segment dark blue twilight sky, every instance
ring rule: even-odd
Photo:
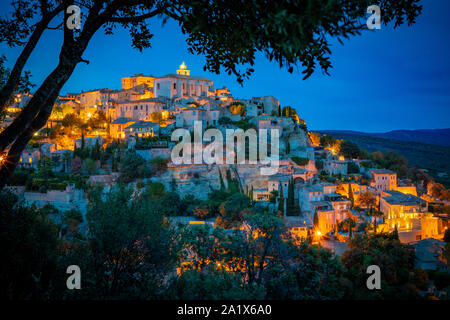
[[[383,26],[381,30],[363,32],[362,36],[347,40],[343,46],[336,42],[333,46],[331,77],[318,72],[306,81],[302,81],[299,73],[290,74],[261,56],[257,59],[253,76],[241,87],[233,76],[209,74],[202,71],[204,60],[202,56],[193,56],[188,53],[184,37],[175,23],[168,23],[163,28],[159,22],[154,22],[152,47],[141,53],[131,48],[128,33],[119,30],[115,35],[106,36],[99,31],[84,54],[84,58],[90,61],[89,65],[79,64],[61,93],[86,91],[90,89],[107,87],[113,89],[120,89],[120,77],[138,73],[151,74],[157,76],[175,72],[183,59],[193,75],[206,76],[213,80],[216,88],[227,86],[236,98],[248,98],[254,96],[272,95],[279,99],[282,106],[290,105],[295,107],[310,129],[340,129],[379,132],[397,129],[417,129],[450,128],[450,14],[450,0],[422,0],[424,9],[416,24],[410,27],[403,26],[395,30]],[[55,67],[62,38],[61,31],[47,30],[25,69],[32,71],[34,83],[39,85],[46,75]],[[7,65],[11,66],[20,51],[0,45],[0,54],[5,54],[9,60]],[[4,15],[8,7],[8,1],[2,0],[0,15]]]

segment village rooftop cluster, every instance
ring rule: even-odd
[[[203,77],[192,76],[184,61],[175,73],[162,76],[148,76],[141,74],[121,78],[122,90],[99,89],[78,93],[70,93],[59,97],[47,125],[37,133],[21,157],[17,175],[8,186],[28,203],[43,207],[49,203],[61,212],[76,209],[85,215],[88,202],[84,186],[101,184],[107,191],[119,182],[125,182],[137,189],[149,181],[161,183],[168,190],[176,190],[181,198],[192,195],[199,200],[207,200],[210,189],[229,188],[234,182],[240,192],[249,196],[253,207],[278,212],[293,237],[299,241],[311,239],[340,255],[346,248],[346,241],[356,233],[370,233],[397,232],[401,242],[415,245],[427,252],[432,248],[439,251],[445,246],[442,241],[448,222],[442,217],[429,211],[428,202],[447,204],[416,183],[398,177],[396,172],[374,166],[372,162],[346,156],[341,152],[339,143],[322,145],[320,135],[308,131],[305,120],[301,119],[293,107],[281,107],[279,101],[271,96],[236,99],[226,87],[215,89],[213,81]],[[274,129],[280,132],[280,158],[278,173],[265,177],[260,174],[260,164],[174,164],[171,160],[171,150],[177,142],[171,140],[171,133],[178,128],[192,130],[199,121],[204,129],[216,128],[225,134],[225,129]],[[135,153],[137,158],[156,165],[157,170],[151,174],[138,171],[124,174],[124,154],[129,151]],[[173,217],[173,221],[188,224],[217,224],[216,217],[193,210],[195,214]],[[31,94],[17,94],[1,126],[6,127],[30,100]],[[416,263],[424,269],[440,269],[442,262],[438,255],[423,254],[416,252]],[[20,180],[20,172],[48,172],[30,179],[28,175]],[[87,228],[84,216],[80,228],[81,233]],[[244,223],[230,228],[247,228]],[[70,175],[84,177],[71,179]]]

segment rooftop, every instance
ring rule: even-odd
[[[138,121],[127,127],[125,129],[131,128],[135,128],[152,127],[159,126],[159,123],[154,123],[150,121]]]
[[[133,122],[137,121],[131,118],[121,117],[120,117],[116,119],[110,124],[125,124],[131,122]]]
[[[396,173],[390,170],[386,169],[373,169],[370,171],[374,174],[389,174],[391,175],[396,174]]]
[[[407,206],[418,205],[422,203],[426,203],[426,201],[420,198],[410,194],[404,194],[400,192],[392,190],[385,193],[391,194],[392,195],[385,197],[381,198],[392,205],[405,205]]]
[[[289,175],[277,173],[278,174],[273,175],[268,178],[268,181],[289,181],[291,178],[291,176]]]
[[[211,81],[211,82],[213,81],[205,77],[191,76],[184,75],[178,74],[167,74],[167,75],[159,77],[156,77],[156,79],[165,78],[178,78],[185,79],[198,80]]]

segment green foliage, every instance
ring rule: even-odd
[[[20,169],[16,169],[12,175],[10,177],[8,183],[13,186],[22,186],[26,185],[27,181],[30,177],[31,172],[28,170]]]
[[[219,210],[220,215],[217,219],[217,224],[222,227],[227,229],[234,226],[239,225],[242,221],[243,216],[243,212],[250,207],[250,200],[248,196],[239,193],[235,193],[224,202],[220,205]]]
[[[219,177],[220,191],[224,191],[225,190],[225,186],[222,175],[221,171],[219,169],[218,174],[219,172]]]
[[[153,148],[163,148],[168,147],[168,140],[164,138],[159,136],[160,137],[148,137],[140,139],[139,138],[136,142],[135,149],[138,150],[147,150]]]
[[[272,203],[276,203],[276,200],[279,194],[277,190],[272,190],[269,195],[269,201]]]
[[[167,299],[200,300],[243,300],[264,299],[264,291],[262,287],[254,286],[244,286],[239,278],[230,272],[224,272],[212,269],[204,272],[198,272],[190,270],[183,273],[180,277],[175,279],[168,291]]]
[[[350,181],[348,184],[348,196],[351,202],[351,206],[353,207],[355,202],[351,183]]]
[[[37,166],[37,177],[39,177],[47,180],[47,179],[52,177],[54,176],[52,168],[52,163],[51,158],[45,155],[43,155],[40,159]]]
[[[133,190],[123,187],[108,193],[102,197],[101,189],[95,189],[89,194],[90,204],[87,215],[89,225],[88,242],[72,249],[69,255],[71,261],[80,266],[83,271],[84,282],[84,288],[78,292],[73,292],[74,296],[80,295],[84,298],[94,297],[113,298],[155,298],[161,290],[165,280],[172,272],[178,257],[177,240],[177,234],[166,223],[154,200],[147,197],[133,197]]]
[[[300,208],[299,203],[295,201],[294,192],[294,187],[293,182],[294,181],[290,180],[288,186],[288,196],[286,204],[286,215],[289,216],[299,216],[300,214]]]
[[[240,185],[238,180],[236,179],[238,178],[233,178],[231,174],[231,170],[227,168],[226,173],[227,188],[227,192],[228,192],[232,195],[236,193],[240,193]]]
[[[315,165],[318,171],[321,172],[323,170],[324,166],[324,162],[321,160],[316,160],[315,163]]]
[[[347,170],[348,174],[356,174],[360,173],[360,171],[359,167],[355,162],[351,161],[352,162],[348,162],[348,168]]]
[[[240,129],[244,130],[245,131],[249,129],[257,129],[256,125],[253,123],[251,123],[249,119],[241,119],[243,120],[235,121],[234,120],[233,124]]]
[[[31,83],[31,74],[29,71],[25,71],[21,76],[15,89],[14,88],[14,93],[26,93],[30,92],[35,85]],[[0,88],[3,88],[7,81],[10,75],[10,70],[6,66],[6,62],[7,60],[5,55],[0,55]],[[0,27],[0,30],[2,30],[2,34],[4,34],[4,30]],[[9,102],[13,102],[11,97]],[[0,23],[1,25],[1,20]]]
[[[86,158],[83,163],[83,169],[85,170],[91,175],[95,174],[95,173],[97,170],[97,163],[93,159],[87,158]]]
[[[361,158],[369,158],[377,166],[381,168],[386,168],[397,172],[400,178],[409,178],[415,181],[424,180],[423,172],[409,168],[410,166],[427,169],[430,175],[437,181],[440,179],[448,187],[450,187],[450,182],[445,179],[438,176],[439,172],[446,172],[450,171],[450,162],[446,160],[450,157],[450,149],[447,147],[415,142],[409,142],[375,137],[346,133],[333,133],[335,138],[342,139],[356,143],[360,148],[364,148],[373,154],[369,156],[361,156]],[[395,154],[390,153],[386,160],[384,155],[387,151],[384,150],[392,150]],[[371,167],[370,162],[363,162],[363,166],[367,167]],[[383,152],[378,151],[383,149]]]
[[[302,65],[304,80],[314,73],[315,66],[319,66],[324,73],[328,73],[331,64],[329,58],[330,51],[328,41],[332,38],[342,39],[361,32],[361,23],[360,18],[365,16],[367,8],[370,3],[366,1],[352,1],[346,6],[337,3],[321,2],[300,2],[280,1],[267,3],[253,2],[241,2],[237,8],[233,2],[227,3],[212,1],[208,7],[208,14],[202,15],[197,14],[196,6],[191,3],[190,11],[185,13],[183,27],[188,36],[187,41],[193,52],[204,54],[206,58],[206,70],[217,73],[223,65],[229,74],[236,74],[240,83],[253,72],[253,68],[248,68],[241,72],[237,67],[236,63],[253,65],[256,52],[255,48],[280,65],[286,67],[289,72],[293,72],[295,66]],[[394,21],[396,25],[400,25],[406,20],[412,23],[421,11],[421,6],[414,2],[399,2],[383,1],[381,5],[384,13],[381,18],[383,23]],[[215,23],[214,28],[210,27],[210,17],[218,15],[222,18]],[[260,31],[255,32],[254,25],[264,26]],[[402,10],[392,9],[394,4]],[[300,10],[310,6],[312,10]],[[199,13],[202,6],[197,3]],[[302,23],[302,28],[298,28],[298,23]],[[235,13],[238,7],[239,15]],[[264,10],[259,9],[264,5]]]
[[[193,211],[194,216],[200,219],[207,219],[210,215],[210,211],[208,207],[209,206],[204,205],[200,207],[196,207]]]
[[[22,300],[27,299],[42,299],[57,298],[55,290],[59,283],[65,284],[64,276],[57,271],[58,239],[58,232],[56,227],[47,215],[34,207],[27,207],[17,202],[17,196],[8,191],[3,191],[0,195],[0,242],[2,243],[0,271],[0,296],[4,299]]]
[[[219,124],[224,125],[234,124],[233,123],[233,121],[228,117],[224,116],[224,117],[219,118]]]
[[[287,106],[282,109],[282,116],[285,117],[289,117],[296,118],[298,117],[297,112],[295,109],[289,106]]]
[[[166,170],[167,168],[168,159],[166,159],[159,157],[154,157],[156,158],[152,158],[149,162],[156,172],[161,172]]]
[[[232,114],[237,115],[245,116],[246,109],[244,104],[240,102],[234,102],[230,104],[230,110]]]
[[[336,144],[336,139],[332,136],[324,134],[320,138],[320,146],[327,147],[334,146],[332,145]]]
[[[447,229],[445,232],[444,236],[443,241],[447,243],[450,243],[450,229]]]
[[[347,275],[349,279],[354,279],[354,286],[350,297],[362,299],[403,299],[417,297],[417,289],[414,285],[414,249],[406,245],[402,244],[393,235],[379,234],[374,236],[358,235],[348,242],[349,248],[342,256],[341,260],[344,266],[347,270]],[[381,290],[368,291],[366,285],[367,275],[366,270],[369,265],[378,265],[382,271]]]
[[[72,129],[73,128],[80,128],[80,127],[82,124],[82,120],[74,113],[70,113],[65,115],[61,122],[62,126]]]
[[[83,217],[80,211],[76,209],[71,209],[65,212],[64,213],[64,219],[67,220],[75,220],[82,224],[83,220]]]
[[[274,264],[269,267],[266,273],[268,279],[265,283],[265,287],[267,292],[266,299],[293,300],[335,300],[342,299],[347,293],[350,281],[345,278],[343,266],[337,258],[329,251],[321,247],[313,246],[308,243],[303,243],[299,246],[295,246],[289,247],[288,255],[291,263],[283,264]]]
[[[123,157],[120,162],[119,171],[121,173],[120,177],[120,181],[126,183],[133,181],[138,178],[146,178],[151,176],[153,172],[151,168],[148,166],[146,161],[139,155],[134,152],[128,151]]]
[[[282,184],[280,184],[280,195],[278,201],[278,213],[282,216],[286,215],[285,214],[285,207],[284,192]]]
[[[291,160],[295,162],[296,164],[300,166],[304,166],[308,164],[309,163],[309,159],[307,158],[301,158],[296,156],[292,156],[294,157],[291,157]]]
[[[393,171],[397,173],[399,178],[406,178],[408,171],[408,162],[404,157],[393,151],[387,150],[383,154],[379,153],[373,153],[372,157],[373,162],[379,167],[388,169]]]
[[[446,288],[450,287],[450,274],[446,272],[442,272],[434,271],[435,272],[430,272],[430,280],[433,280],[438,290],[442,290]]]
[[[358,145],[352,142],[348,141],[343,141],[340,145],[340,153],[347,159],[357,159],[361,158],[361,153],[359,148]]]

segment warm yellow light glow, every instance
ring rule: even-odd
[[[320,237],[322,234],[319,230],[318,232],[317,230],[316,235]]]
[[[38,132],[36,132],[35,131],[34,136],[38,136]]]
[[[91,113],[88,113],[87,117],[88,116],[89,119],[92,115]]]

